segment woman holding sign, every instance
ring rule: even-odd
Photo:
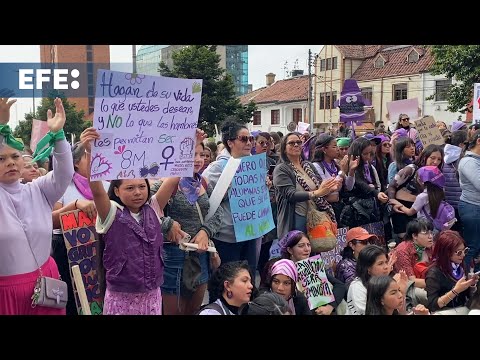
[[[59,272],[54,259],[50,257],[52,222],[51,214],[53,206],[65,191],[73,176],[72,158],[69,144],[65,139],[63,128],[66,119],[65,112],[61,99],[56,98],[54,102],[56,109],[55,117],[50,109],[47,113],[49,132],[40,142],[36,149],[40,152],[34,160],[49,155],[53,149],[54,170],[45,176],[24,185],[19,181],[24,163],[21,153],[23,145],[15,140],[8,125],[10,108],[15,101],[0,97],[0,226],[1,230],[0,235],[0,315],[65,315],[65,309],[39,306],[32,306],[32,295],[38,279],[42,276],[59,279]],[[42,148],[49,145],[46,149]]]
[[[149,200],[149,183],[147,179],[136,179],[112,180],[107,194],[101,182],[88,180],[97,212],[96,230],[98,234],[102,234],[101,241],[104,245],[102,262],[105,270],[106,289],[105,293],[103,315],[162,315],[162,299],[160,289],[163,279],[164,264],[162,255],[163,239],[160,221],[154,208],[159,208],[158,204],[167,202],[158,192]],[[81,140],[87,155],[88,164],[91,164],[91,141],[100,137],[96,129],[90,128],[82,133]]]

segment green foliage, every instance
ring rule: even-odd
[[[448,99],[449,103],[448,110],[454,112],[464,108],[472,101],[473,93],[474,83],[480,82],[480,45],[433,45],[429,46],[435,61],[432,67],[430,68],[430,72],[434,75],[444,74],[448,78],[454,79],[460,82],[452,85],[448,93]]]
[[[47,113],[48,109],[52,110],[53,115],[55,112],[55,107],[53,102],[55,97],[59,96],[62,100],[66,114],[66,121],[64,129],[67,141],[70,141],[72,132],[78,140],[82,131],[86,128],[93,125],[91,121],[84,121],[84,110],[77,110],[75,104],[69,102],[61,93],[53,92],[47,98],[43,98],[35,114],[35,119],[47,121]],[[21,120],[14,131],[14,136],[22,138],[25,144],[30,144],[33,119],[33,114],[28,112],[25,116],[25,120]]]
[[[253,114],[256,109],[256,105],[252,102],[243,107],[235,93],[235,86],[230,74],[220,67],[220,56],[216,52],[216,46],[192,45],[173,53],[173,66],[170,70],[163,61],[159,65],[159,71],[162,76],[203,80],[202,95],[199,117],[199,127],[211,135],[215,133],[215,124],[221,124],[227,116],[237,116],[244,123],[251,121]]]

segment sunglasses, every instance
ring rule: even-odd
[[[254,141],[254,137],[252,136],[248,136],[242,135],[244,136],[238,136],[235,138],[229,140],[235,141],[233,140],[240,140],[240,141],[245,143],[249,142],[253,143]]]
[[[381,145],[384,147],[390,147],[393,145],[389,144],[391,143],[385,142]]]
[[[353,240],[351,241],[353,245],[359,244],[366,245],[370,244],[372,242],[369,240]]]
[[[466,248],[465,248],[462,250],[458,250],[454,252],[455,255],[460,256],[463,254],[464,255],[466,255],[468,253],[469,249],[467,246]]]
[[[403,118],[399,121],[408,121],[411,119],[409,118]]]
[[[287,142],[287,145],[294,146],[301,146],[303,142],[300,140],[296,140],[298,141],[291,141]]]
[[[256,143],[260,144],[261,147],[269,147],[271,143],[268,141],[260,141]]]

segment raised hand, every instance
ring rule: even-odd
[[[85,150],[89,153],[91,152],[91,141],[100,138],[100,135],[94,127],[89,127],[82,132],[80,136],[80,141]]]
[[[9,98],[5,98],[1,97],[0,100],[0,124],[4,125],[8,123],[10,118],[10,109],[13,104],[18,100],[15,99],[9,100]]]
[[[55,116],[52,116],[52,111],[49,109],[47,112],[47,122],[49,129],[52,133],[55,133],[62,129],[63,129],[66,119],[65,111],[61,99],[57,97],[56,99],[55,97],[54,103],[56,108],[55,112]]]
[[[196,130],[196,141],[197,143],[202,142],[206,137],[207,139],[207,134],[202,130],[198,128]]]

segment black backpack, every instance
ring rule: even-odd
[[[211,309],[216,311],[221,315],[227,315],[224,310],[224,308],[220,305],[214,302],[209,304],[208,304],[201,307],[200,310],[195,314],[198,315],[204,310],[207,309]]]

